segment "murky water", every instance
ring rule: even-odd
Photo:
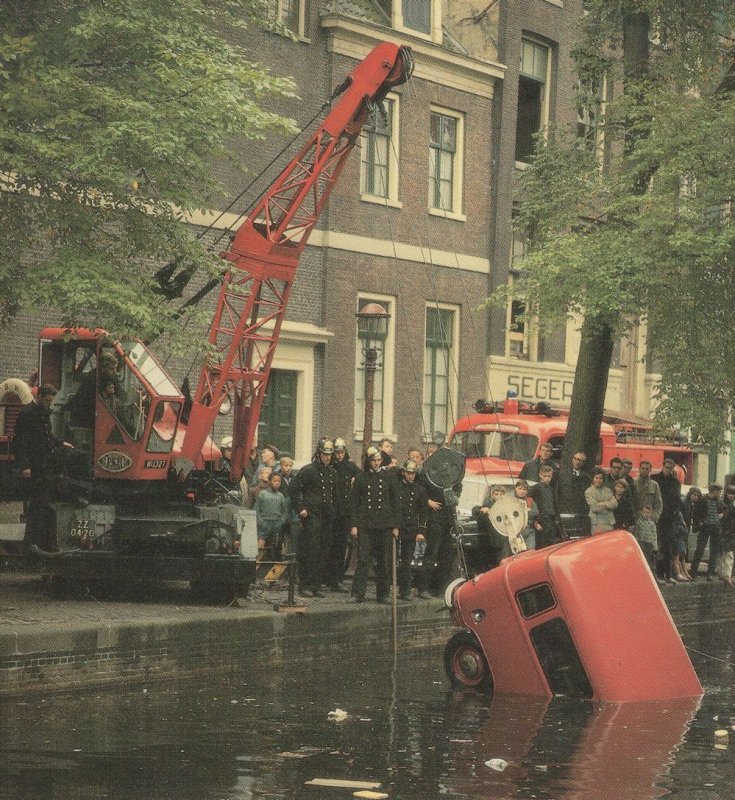
[[[591,800],[639,800],[672,794],[688,798],[732,798],[735,793],[734,749],[714,749],[714,729],[730,726],[735,706],[728,665],[710,660],[698,670],[729,681],[710,684],[699,711],[690,704],[601,706],[555,699],[550,705],[515,699],[448,692],[437,652],[415,659],[400,661],[395,684],[390,663],[351,664],[347,653],[343,663],[314,674],[234,678],[179,685],[138,687],[130,691],[41,698],[1,706],[3,733],[0,796],[16,800],[44,798],[171,798],[222,799],[352,797],[352,788],[318,788],[305,783],[318,777],[377,782],[391,798],[426,800],[434,798],[587,798]],[[340,708],[349,712],[344,722],[329,721],[328,712]],[[502,772],[485,764],[493,758],[506,763]]]
[[[117,800],[247,800],[251,798],[349,799],[355,789],[313,786],[306,781],[323,778],[378,782],[392,800],[535,798],[551,800],[642,800],[670,795],[690,800],[735,798],[735,729],[727,749],[714,748],[714,731],[735,724],[735,693],[730,655],[735,645],[735,620],[706,624],[712,609],[693,606],[679,614],[682,632],[707,693],[701,703],[601,705],[558,699],[549,704],[478,694],[448,692],[440,651],[400,660],[394,677],[391,662],[351,663],[348,645],[343,660],[327,669],[270,675],[266,664],[260,674],[92,693],[8,701],[0,704],[0,797],[14,800],[110,798]],[[339,708],[349,712],[344,721],[330,721],[327,713]]]

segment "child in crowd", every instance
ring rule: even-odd
[[[657,532],[656,525],[652,518],[653,510],[651,503],[644,503],[640,511],[640,516],[635,520],[634,534],[639,543],[645,557],[654,576],[659,583],[665,583],[662,579],[658,578],[656,567],[658,554],[657,543]]]
[[[548,465],[542,465],[538,470],[539,481],[529,491],[529,497],[533,499],[538,507],[539,517],[536,533],[536,550],[556,543],[559,539],[559,529],[557,523],[557,516],[555,494],[552,484],[554,476],[554,468]]]
[[[612,489],[614,497],[617,501],[617,506],[613,511],[616,529],[632,530],[635,522],[635,518],[631,493],[626,479],[618,479],[614,481]]]
[[[260,491],[255,500],[254,508],[256,512],[256,520],[259,551],[266,553],[269,560],[275,555],[275,547],[283,526],[288,519],[288,502],[280,490],[281,486],[281,475],[277,473],[270,473],[267,486]]]
[[[291,497],[291,489],[297,474],[293,469],[294,460],[287,456],[283,456],[280,460],[281,474],[282,481],[280,490],[287,500],[289,511],[288,518],[283,529],[283,541],[285,553],[295,553],[297,548],[298,533],[300,529],[300,519],[294,507]]]
[[[514,489],[516,497],[524,502],[528,509],[528,518],[527,525],[521,533],[526,543],[527,549],[536,549],[536,533],[540,528],[539,513],[537,505],[533,498],[528,496],[529,490],[529,486],[526,480],[517,480]]]
[[[246,507],[251,509],[255,508],[255,502],[260,493],[269,486],[269,480],[272,472],[272,468],[268,466],[262,466],[258,472],[258,481],[255,486],[250,487],[248,490],[247,497],[248,501]]]
[[[496,532],[490,521],[490,512],[493,505],[507,492],[503,485],[498,484],[492,486],[488,489],[482,506],[473,507],[472,515],[477,521],[478,533],[486,534],[478,539],[478,563],[481,569],[487,570],[496,567],[504,557],[511,555],[507,543],[507,539]]]
[[[486,515],[489,514],[490,509],[495,502],[503,496],[504,496],[506,491],[503,485],[498,484],[490,487],[485,497],[483,505],[480,507],[473,509],[473,516],[477,517],[481,513]]]

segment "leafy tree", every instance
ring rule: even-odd
[[[530,304],[549,328],[572,313],[584,316],[580,354],[575,376],[565,457],[580,449],[595,453],[615,337],[622,336],[641,315],[646,322],[649,356],[662,376],[657,414],[659,424],[692,426],[709,441],[720,441],[726,416],[734,401],[735,349],[727,322],[735,297],[735,230],[729,219],[728,199],[733,197],[735,101],[720,85],[728,64],[729,31],[735,30],[735,7],[722,0],[699,4],[653,0],[589,0],[576,55],[581,85],[591,97],[603,74],[622,92],[607,106],[602,127],[606,158],[601,166],[600,151],[566,130],[551,131],[547,142],[540,141],[536,158],[524,177],[520,224],[529,242],[520,284]]]
[[[193,276],[215,274],[221,265],[180,221],[181,213],[205,208],[222,190],[213,175],[213,163],[228,157],[238,169],[234,137],[258,138],[294,129],[293,122],[265,110],[260,103],[269,96],[292,96],[293,85],[250,60],[238,40],[246,25],[269,25],[266,0],[75,0],[5,0],[0,6],[0,177],[0,321],[6,322],[24,308],[50,305],[65,324],[100,324],[119,334],[149,335],[170,324],[176,311],[162,303]],[[164,269],[155,276],[155,266],[176,264],[178,282]]]

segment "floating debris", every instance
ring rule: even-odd
[[[381,783],[377,782],[339,779],[323,778],[315,778],[305,782],[305,785],[311,785],[329,787],[361,789],[377,789],[381,787]]]
[[[370,790],[361,790],[353,793],[353,797],[360,798],[365,798],[369,800],[387,800],[390,796],[387,794],[382,792],[378,792]]]
[[[348,712],[338,708],[337,709],[328,713],[328,719],[335,721],[342,721],[348,717]]]
[[[494,770],[502,772],[508,766],[508,762],[502,759],[498,758],[494,758],[484,762],[486,766]]]

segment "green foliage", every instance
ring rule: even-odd
[[[268,22],[266,0],[33,0],[5,0],[0,7],[0,170],[6,191],[0,191],[0,322],[9,319],[21,308],[49,304],[65,323],[101,324],[119,334],[148,335],[173,319],[173,310],[166,310],[150,276],[155,268],[172,260],[193,273],[212,274],[217,262],[180,222],[180,213],[204,208],[221,189],[213,177],[212,164],[231,155],[234,137],[262,138],[273,132],[294,131],[294,123],[264,109],[261,102],[270,96],[292,96],[294,86],[251,60],[237,43],[237,29]]]
[[[577,55],[583,84],[591,84],[613,63],[621,45],[622,16],[640,11],[650,14],[654,34],[649,66],[638,82],[628,81],[608,107],[603,128],[606,156],[604,170],[597,156],[566,131],[552,131],[523,177],[523,204],[519,224],[527,237],[528,253],[521,263],[522,275],[516,282],[549,327],[571,313],[584,313],[587,319],[610,325],[617,335],[623,334],[631,320],[643,315],[647,322],[649,358],[662,376],[658,417],[661,424],[691,426],[709,441],[721,443],[723,428],[735,400],[735,350],[728,321],[735,301],[735,230],[727,202],[735,196],[735,98],[717,90],[732,59],[722,54],[733,42],[726,35],[735,29],[735,9],[730,2],[693,3],[646,0],[590,0]],[[620,85],[621,72],[607,74]]]

